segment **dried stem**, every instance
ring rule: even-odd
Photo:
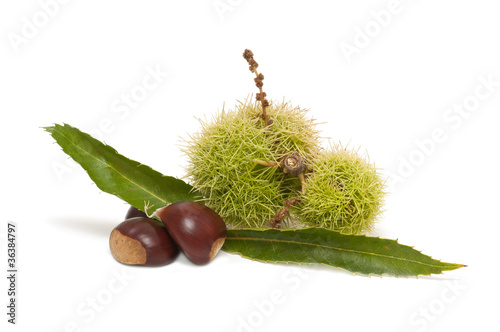
[[[286,175],[290,174],[298,177],[301,183],[301,191],[303,195],[306,190],[306,180],[304,175],[307,171],[306,161],[302,158],[298,152],[294,151],[293,153],[282,158],[279,163],[275,162],[264,161],[259,159],[253,159],[254,162],[264,166],[271,167],[279,166],[283,170],[284,176],[280,184],[280,188],[282,185]]]
[[[270,219],[270,224],[272,228],[279,229],[283,218],[286,216],[289,216],[290,212],[289,209],[291,206],[300,202],[300,198],[299,197],[295,197],[295,198],[289,200],[285,200],[284,203],[285,207],[282,209],[278,210],[278,211],[274,217]]]
[[[267,167],[274,167],[278,166],[282,169],[284,174],[279,187],[281,187],[287,175],[290,174],[298,177],[301,184],[301,193],[304,194],[306,186],[306,180],[304,174],[307,170],[307,167],[304,159],[300,156],[298,152],[294,152],[284,157],[278,162],[270,162],[257,159],[253,159],[254,162]],[[253,58],[254,54],[251,50],[245,49],[243,56],[247,61],[249,65],[249,70],[257,75],[254,80],[260,92],[256,94],[256,100],[261,102],[262,106],[262,113],[260,116],[264,121],[265,127],[271,124],[272,120],[268,119],[266,109],[270,104],[266,98],[266,94],[262,88],[263,86],[264,74],[257,72],[258,64]],[[289,211],[290,206],[300,202],[299,196],[284,202],[285,207],[279,210],[274,217],[270,219],[270,223],[273,228],[279,228],[283,218],[291,213]]]
[[[271,167],[278,166],[279,164],[275,162],[271,162],[265,161],[258,159],[253,159],[254,162],[264,166]]]
[[[273,120],[268,120],[266,109],[266,107],[270,105],[269,101],[266,98],[266,94],[262,88],[263,86],[264,74],[257,72],[258,64],[254,59],[252,50],[246,49],[243,54],[243,56],[247,61],[249,65],[249,70],[254,73],[255,73],[256,77],[254,80],[260,92],[256,96],[256,100],[261,102],[262,107],[262,111],[261,118],[263,119],[266,126],[271,124]]]

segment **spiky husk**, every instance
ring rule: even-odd
[[[385,194],[385,182],[377,172],[376,168],[365,158],[359,155],[353,150],[348,150],[339,145],[334,145],[316,157],[312,165],[313,171],[307,179],[306,191],[296,212],[304,224],[332,229],[348,234],[360,234],[372,230],[375,221],[381,213]]]
[[[301,187],[298,179],[290,176],[280,185],[284,173],[277,167],[268,167],[257,164],[252,159],[276,162],[282,157],[296,151],[307,160],[312,160],[317,153],[319,137],[314,120],[307,118],[305,110],[292,106],[288,103],[272,103],[267,109],[268,118],[272,120],[272,124],[265,126],[263,121],[259,116],[262,112],[260,103],[246,101],[239,104],[234,111],[221,111],[210,121],[201,121],[202,129],[185,141],[184,150],[188,160],[187,176],[190,181],[204,196],[205,203],[220,214],[224,221],[234,227],[269,227],[269,221],[283,205],[285,200],[294,195]]]

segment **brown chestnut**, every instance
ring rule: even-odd
[[[179,252],[179,248],[170,236],[165,227],[158,222],[149,218],[135,217],[126,220],[118,225],[111,233],[109,241],[111,252],[115,259],[124,264],[155,266],[165,265],[171,263],[177,256]]]
[[[215,211],[204,205],[196,202],[188,201],[181,201],[166,206],[155,211],[154,215],[160,218],[165,225],[169,233],[187,257],[193,262],[200,265],[209,263],[216,255],[224,243],[226,236],[226,226],[223,220]]]
[[[125,220],[136,217],[141,217],[148,218],[147,214],[144,212],[138,209],[131,205],[127,212],[125,218]]]

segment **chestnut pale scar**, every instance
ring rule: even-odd
[[[125,236],[119,231],[115,229],[112,232],[110,236],[110,247],[112,252],[115,259],[122,263],[127,264],[135,264],[142,265],[146,263],[147,259],[147,253],[140,241]]]
[[[220,238],[215,241],[212,246],[209,255],[209,260],[211,261],[219,251],[223,245],[225,241],[225,240],[224,236],[223,238]]]

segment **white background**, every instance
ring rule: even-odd
[[[500,88],[499,5],[493,1],[318,1],[70,1],[66,3],[45,0],[2,2],[0,12],[1,197],[1,267],[6,272],[6,222],[17,222],[18,250],[18,325],[6,324],[7,279],[0,281],[1,326],[9,331],[351,331],[471,331],[497,326],[499,289],[497,279],[500,182],[498,161]],[[128,267],[115,262],[108,249],[108,234],[123,218],[128,207],[116,197],[100,192],[80,167],[73,165],[42,127],[64,122],[94,134],[126,156],[142,162],[165,174],[182,177],[185,160],[179,148],[180,139],[200,128],[195,117],[209,117],[225,105],[227,109],[257,90],[241,52],[250,47],[265,77],[264,88],[271,100],[285,99],[310,110],[310,115],[320,121],[323,136],[369,153],[370,159],[393,180],[384,215],[379,221],[375,235],[396,239],[443,261],[467,264],[467,268],[430,277],[401,279],[355,276],[338,269],[257,263],[222,252],[209,266],[195,267],[183,255],[171,265],[159,268]],[[121,97],[139,90],[150,69],[169,73],[133,107],[124,107]],[[465,103],[468,109],[459,114],[452,109]],[[430,141],[437,131],[439,140]]]

